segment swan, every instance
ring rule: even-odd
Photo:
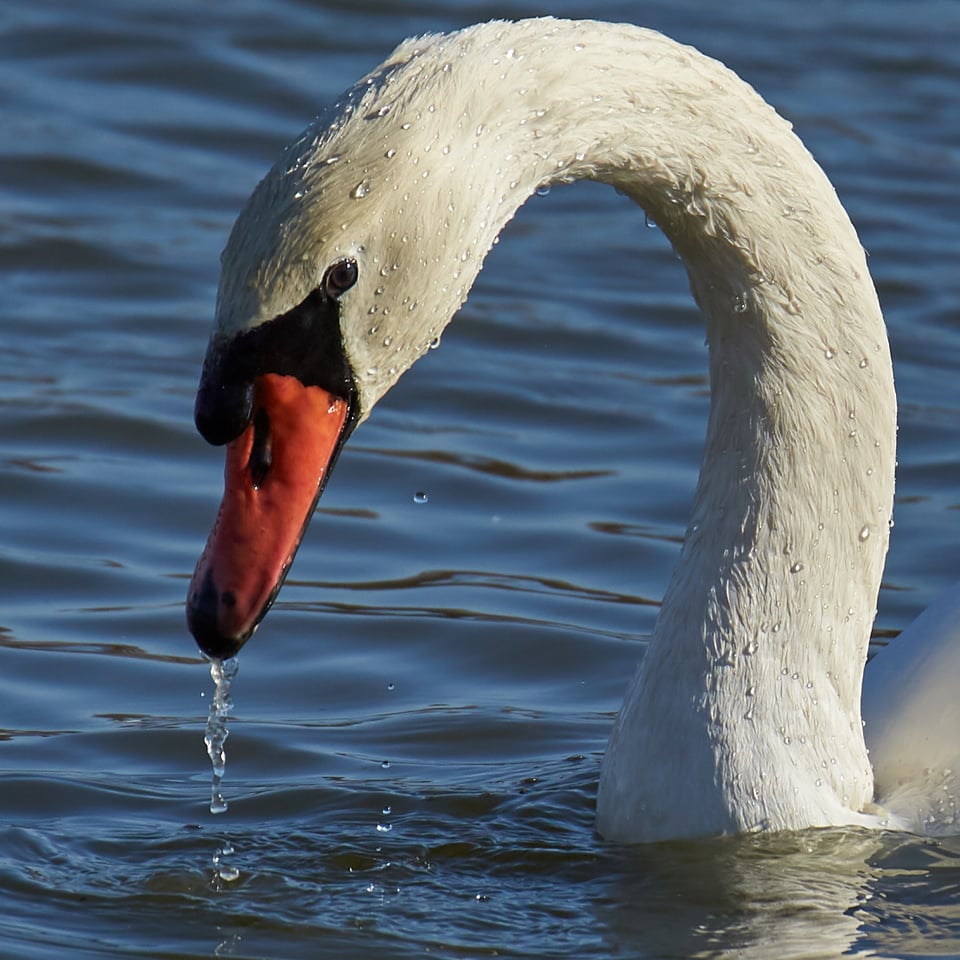
[[[635,201],[669,238],[684,263],[707,329],[711,394],[705,450],[684,545],[647,649],[619,714],[600,770],[597,828],[609,840],[629,842],[840,825],[917,830],[950,829],[956,812],[959,714],[954,703],[960,645],[949,629],[960,606],[955,593],[931,630],[919,626],[931,649],[910,681],[917,695],[898,706],[892,692],[907,673],[891,651],[865,716],[881,765],[871,767],[861,713],[861,688],[893,508],[896,401],[885,325],[859,240],[828,179],[782,118],[729,69],[695,50],[633,25],[547,18],[487,24],[407,41],[288,146],[239,214],[223,255],[215,324],[203,364],[194,415],[208,442],[227,445],[223,502],[188,590],[187,619],[198,645],[211,657],[233,656],[253,633],[279,590],[321,491],[344,442],[397,380],[436,340],[463,302],[502,226],[539,187],[585,179],[606,182]],[[899,644],[909,663],[912,643]]]

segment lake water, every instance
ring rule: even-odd
[[[502,236],[459,319],[349,442],[277,606],[240,658],[223,789],[230,810],[214,817],[203,735],[214,685],[184,626],[182,597],[220,496],[223,452],[206,446],[192,428],[192,398],[213,313],[219,254],[237,209],[288,139],[406,35],[502,16],[584,13],[584,4],[450,0],[336,3],[254,0],[5,0],[0,15],[0,331],[0,956],[5,958],[204,957],[799,957],[960,955],[960,843],[839,831],[622,849],[602,842],[591,828],[600,757],[628,678],[641,655],[685,530],[706,419],[704,334],[678,261],[636,208],[607,189],[583,184],[531,200]],[[960,5],[952,0],[744,0],[653,0],[643,4],[596,0],[590,15],[652,25],[729,63],[787,115],[830,174],[860,231],[889,321],[901,406],[897,519],[875,633],[881,639],[901,629],[960,568]]]

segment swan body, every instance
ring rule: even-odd
[[[406,42],[290,145],[242,210],[224,253],[216,319],[198,395],[196,422],[208,440],[229,444],[224,503],[189,590],[188,617],[197,642],[212,656],[232,655],[250,637],[278,591],[333,460],[349,433],[439,335],[462,304],[500,230],[538,186],[584,179],[604,181],[636,201],[665,232],[682,258],[707,328],[711,391],[707,439],[686,540],[648,647],[616,723],[601,772],[596,822],[602,835],[622,842],[846,824],[881,826],[908,822],[875,805],[874,777],[861,725],[861,687],[893,507],[896,401],[884,321],[856,233],[826,177],[784,120],[730,70],[694,50],[635,26],[547,19],[487,24]]]

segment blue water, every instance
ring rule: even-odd
[[[182,597],[220,496],[223,452],[207,447],[192,429],[192,397],[213,313],[219,254],[237,209],[287,139],[406,35],[500,16],[584,14],[583,4],[499,2],[330,3],[188,0],[5,0],[0,15],[0,734],[0,956],[5,958],[202,957],[791,957],[960,955],[960,843],[832,831],[627,850],[602,843],[591,830],[599,757],[678,553],[699,459],[707,407],[704,336],[679,262],[638,210],[606,188],[580,184],[531,201],[504,233],[460,318],[349,442],[276,608],[240,658],[223,788],[230,810],[210,815],[210,767],[202,739],[214,685],[183,624]],[[657,27],[729,63],[787,115],[828,171],[861,233],[890,327],[902,409],[896,523],[877,624],[878,642],[903,627],[960,568],[960,5],[952,0],[598,2],[589,15]]]

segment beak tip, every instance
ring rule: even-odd
[[[210,658],[223,660],[236,655],[257,627],[244,632],[234,633],[222,629],[221,609],[229,611],[236,605],[235,597],[226,590],[222,596],[215,586],[211,572],[208,570],[200,585],[192,581],[186,605],[187,626],[201,651]]]

